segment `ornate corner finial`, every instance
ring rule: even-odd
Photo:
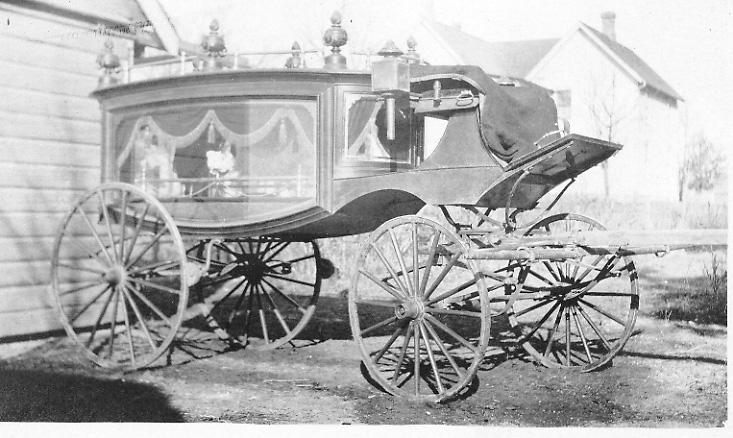
[[[408,51],[407,52],[408,61],[413,64],[420,64],[420,55],[416,51],[417,42],[414,37],[410,35],[407,40]]]
[[[303,67],[303,62],[301,48],[298,42],[296,40],[291,47],[292,53],[291,57],[286,61],[286,68],[299,68]]]
[[[220,59],[226,51],[226,48],[223,37],[218,33],[219,27],[218,20],[214,19],[209,26],[210,32],[207,36],[204,37],[201,45],[203,49],[207,51],[207,58],[204,62],[203,71],[214,71],[219,70],[223,67]]]
[[[119,57],[113,52],[114,44],[111,39],[107,39],[104,44],[104,50],[97,56],[97,65],[103,70],[98,82],[98,87],[104,87],[116,84],[118,81],[114,74],[119,72],[121,63]]]
[[[340,47],[346,44],[348,40],[348,34],[341,26],[342,17],[339,11],[334,11],[331,17],[331,21],[332,25],[324,34],[323,40],[325,45],[331,46],[331,51],[332,53],[325,58],[325,68],[330,69],[346,69],[346,58],[340,53],[341,51]]]
[[[384,57],[391,57],[389,56],[397,57],[401,56],[405,53],[395,45],[393,40],[389,40],[382,49],[379,50],[378,55]]]

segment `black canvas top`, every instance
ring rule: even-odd
[[[557,130],[557,113],[555,104],[546,89],[525,81],[517,82],[515,86],[506,86],[498,84],[478,66],[421,66],[411,66],[412,92],[423,92],[432,89],[432,82],[437,79],[459,81],[469,85],[485,96],[485,100],[480,112],[481,133],[486,147],[497,156],[507,162],[536,150],[535,143],[547,133]]]

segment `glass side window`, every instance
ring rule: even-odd
[[[276,198],[289,199],[314,198],[316,194],[316,102],[279,99],[253,99],[230,104],[189,106],[170,109],[162,108],[151,112],[126,118],[118,125],[116,133],[117,162],[121,181],[133,183],[159,198]]]
[[[414,163],[414,157],[412,119],[408,100],[397,101],[395,119],[395,140],[387,139],[386,108],[385,102],[378,97],[373,95],[350,93],[345,93],[345,134],[346,144],[342,154],[345,161],[393,162]]]

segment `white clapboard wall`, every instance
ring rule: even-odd
[[[99,183],[101,129],[99,104],[88,95],[96,88],[99,75],[96,59],[109,36],[96,33],[92,23],[42,10],[22,8],[22,2],[0,3],[0,340],[61,329],[48,292],[51,247],[58,224],[75,199]],[[127,49],[126,40],[113,38],[116,50],[120,55]]]

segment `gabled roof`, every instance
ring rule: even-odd
[[[438,36],[442,38],[461,59],[464,64],[477,65],[489,74],[517,78],[524,78],[531,70],[560,39],[553,39],[498,42],[488,42],[464,32],[457,27],[433,21],[428,23]]]
[[[619,59],[623,63],[625,67],[636,73],[641,80],[640,88],[648,87],[656,91],[678,100],[685,100],[644,61],[630,49],[613,40],[606,35],[581,22],[579,28],[601,44],[606,52],[610,52]]]
[[[647,88],[676,100],[684,100],[672,87],[632,50],[613,40],[604,34],[583,23],[579,23],[578,27],[566,38],[499,42],[488,42],[464,32],[456,26],[451,26],[433,21],[427,23],[460,59],[460,63],[480,66],[489,74],[514,78],[526,78],[550,52],[556,51],[574,32],[581,32],[607,57],[636,81],[641,89]]]

